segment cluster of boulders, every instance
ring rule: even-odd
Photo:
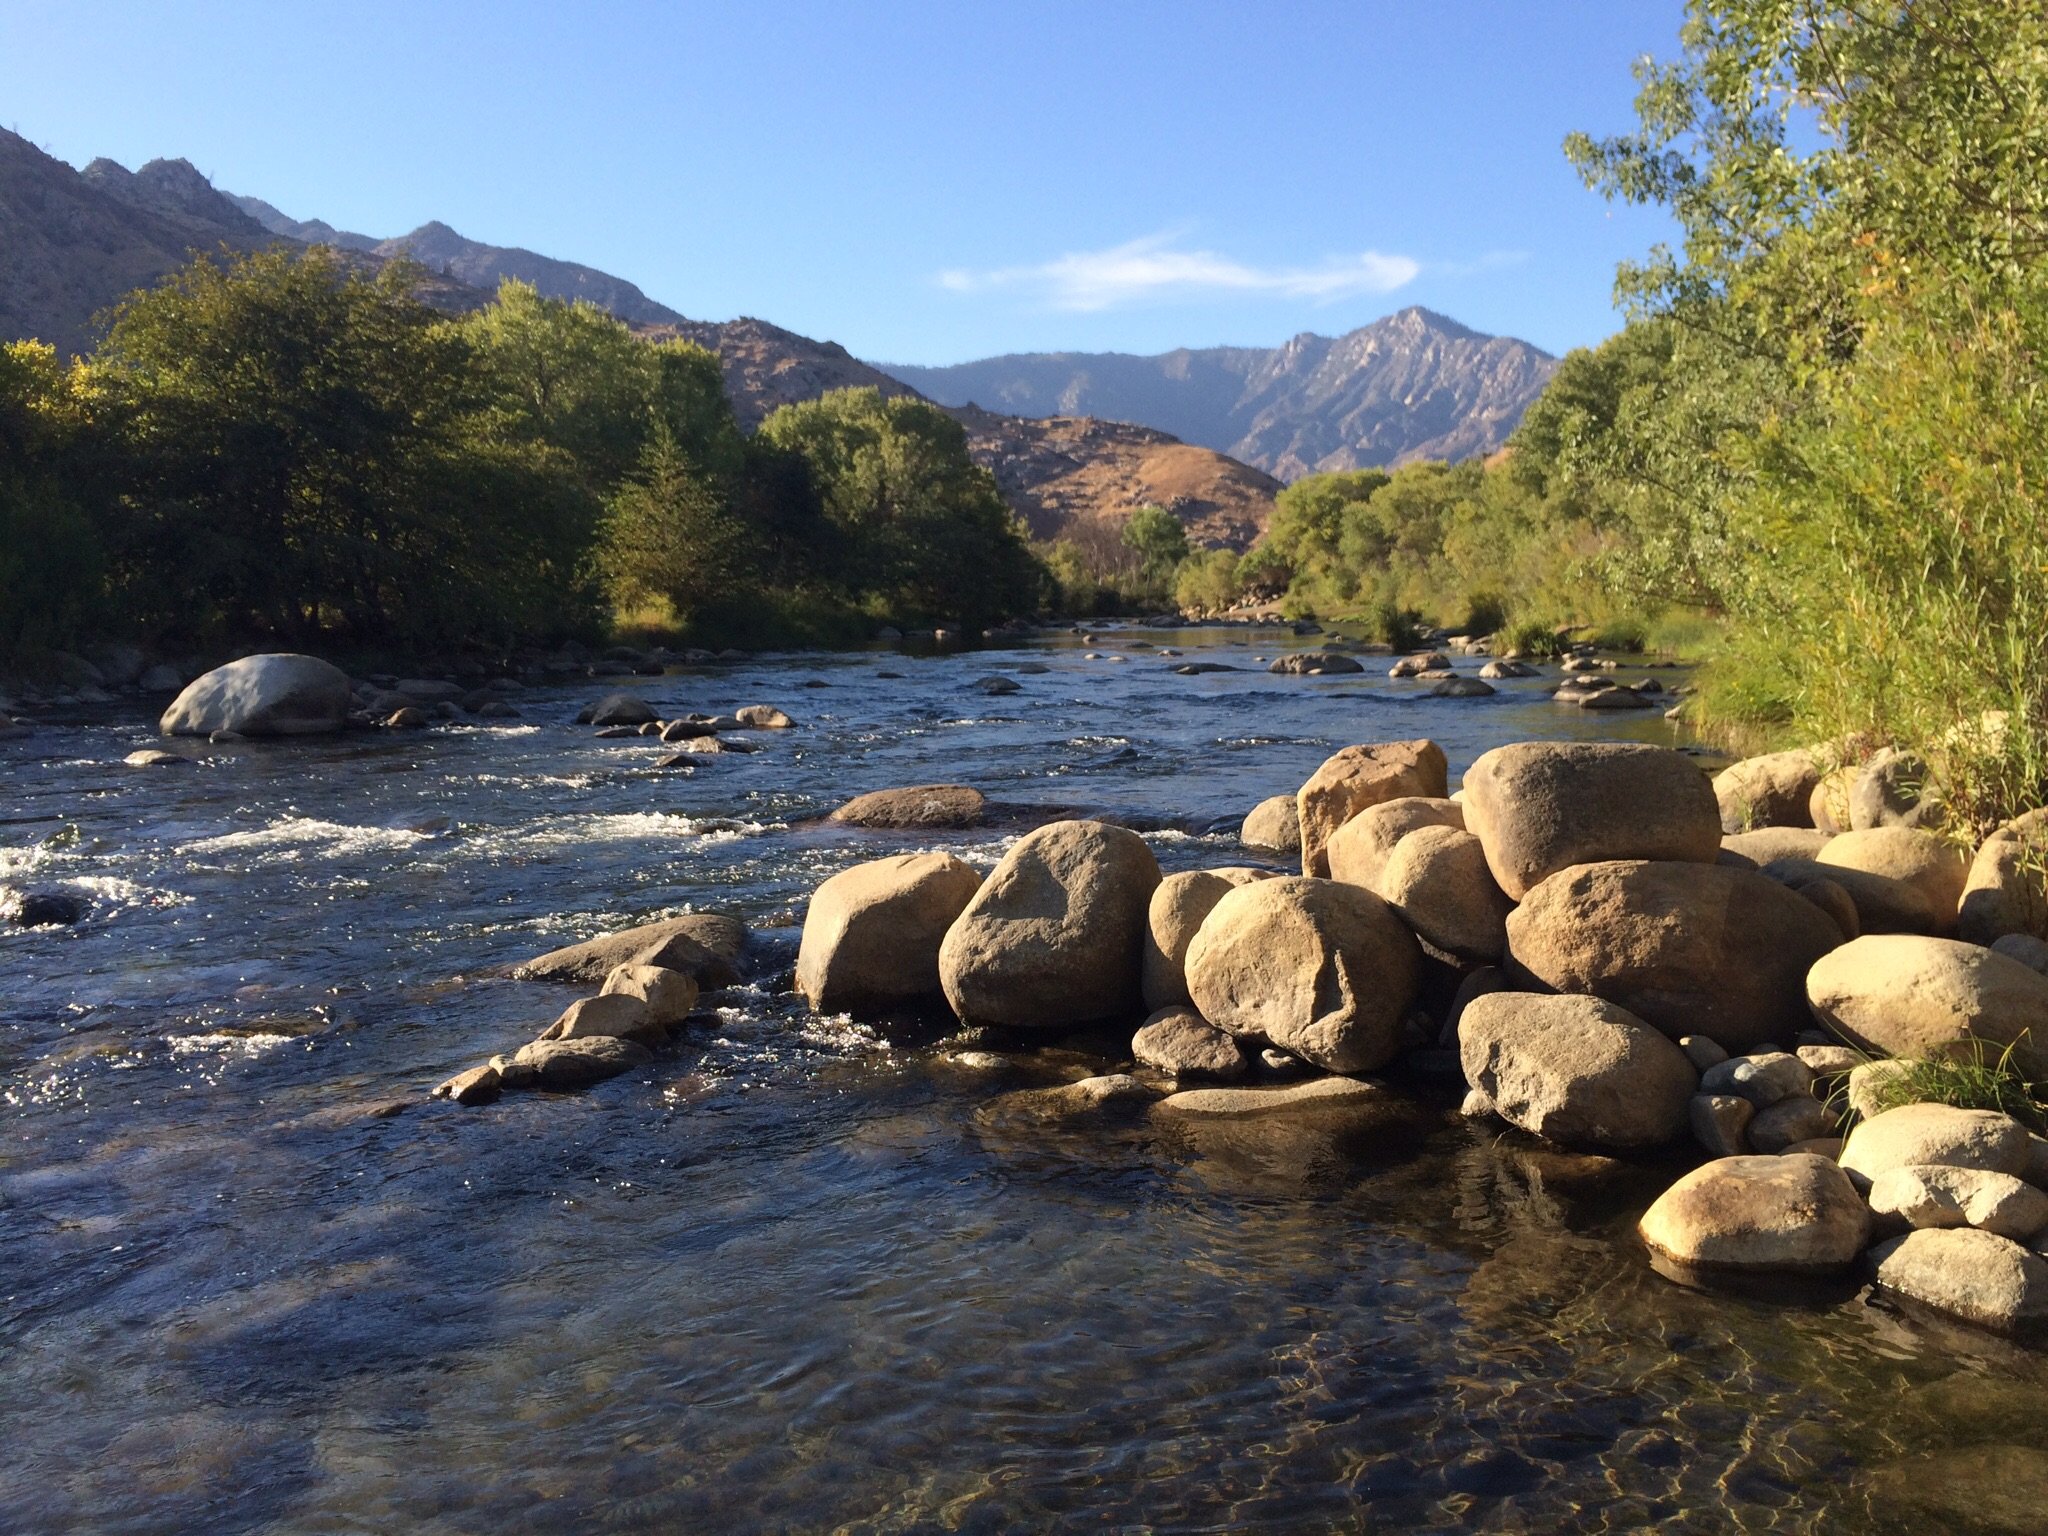
[[[510,1054],[500,1054],[447,1080],[434,1090],[435,1095],[465,1105],[490,1103],[512,1089],[578,1089],[653,1061],[653,1051],[689,1022],[703,993],[735,983],[747,932],[736,920],[716,914],[689,914],[549,952],[515,969],[520,979],[599,984],[597,992],[578,998],[533,1040]]]
[[[1297,850],[1300,876],[1243,866],[1163,874],[1141,837],[1098,821],[1058,821],[1020,838],[987,877],[950,853],[911,854],[859,865],[824,881],[811,900],[795,979],[816,1009],[879,1011],[942,998],[965,1025],[1001,1036],[1132,1020],[1134,1069],[1070,1091],[1074,1105],[1122,1102],[1183,1081],[1377,1072],[1401,1059],[1462,1074],[1467,1112],[1584,1152],[1625,1153],[1697,1143],[1716,1159],[1678,1183],[1644,1219],[1644,1236],[1667,1265],[1694,1270],[1842,1268],[1867,1255],[1881,1286],[1976,1321],[2017,1330],[2048,1318],[2048,1260],[2035,1250],[2048,1223],[2048,1143],[2002,1113],[1912,1102],[1913,1062],[2002,1053],[2026,1076],[2048,1075],[2048,974],[2026,962],[2048,954],[2048,906],[2027,818],[1997,832],[1974,862],[1919,825],[1900,794],[1849,791],[1893,820],[1843,832],[1759,824],[1762,816],[1804,817],[1813,797],[1775,789],[1785,765],[1753,759],[1711,780],[1685,753],[1642,745],[1531,742],[1500,747],[1475,761],[1454,798],[1434,742],[1351,746],[1331,756],[1295,795],[1262,804],[1246,822],[1246,845]],[[1212,1112],[1268,1107],[1275,1089],[1200,1088]],[[1316,1088],[1308,1102],[1342,1100],[1351,1089]]]
[[[579,712],[576,723],[594,726],[600,739],[651,738],[675,749],[655,765],[664,768],[690,767],[696,758],[760,750],[739,733],[793,729],[797,722],[781,709],[766,705],[744,706],[730,715],[712,715],[699,712],[664,719],[653,705],[637,695],[621,692],[610,694]]]

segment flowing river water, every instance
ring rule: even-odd
[[[1380,676],[1276,677],[1250,659],[1301,642],[1271,633],[1125,630],[968,654],[788,655],[630,683],[665,715],[773,702],[802,723],[684,776],[651,769],[662,749],[568,724],[605,683],[533,688],[516,723],[210,749],[192,770],[122,767],[152,729],[135,705],[61,718],[0,749],[0,883],[77,891],[94,903],[81,926],[0,933],[0,1525],[5,1532],[1156,1531],[2036,1531],[2048,1522],[2048,1371],[2039,1355],[1837,1290],[1705,1295],[1655,1273],[1632,1221],[1684,1164],[1612,1165],[1457,1120],[1458,1084],[1416,1080],[1412,1115],[1291,1117],[1165,1130],[1140,1115],[1048,1124],[1005,1114],[998,1094],[1118,1066],[1117,1038],[1064,1042],[996,1069],[959,1062],[939,1026],[812,1019],[784,989],[808,890],[860,858],[941,846],[988,865],[1019,827],[925,836],[858,835],[806,823],[860,790],[965,781],[1008,804],[1108,815],[1144,831],[1166,869],[1245,861],[1234,827],[1257,799],[1292,789],[1337,745],[1430,735],[1460,770],[1498,742],[1578,734],[1673,741],[1659,714],[1588,714],[1550,704],[1539,680],[1460,700]],[[507,964],[576,938],[693,908],[734,912],[755,928],[757,973],[647,1067],[578,1094],[519,1094],[470,1110],[427,1099],[437,1080],[532,1037],[575,993],[502,977]],[[1029,661],[1015,696],[984,697],[974,680]],[[1159,645],[1241,670],[1180,677]]]

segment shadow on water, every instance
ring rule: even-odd
[[[2038,1355],[1844,1294],[1700,1292],[1657,1275],[1632,1224],[1673,1170],[1563,1154],[1459,1123],[1445,1091],[1358,1111],[1196,1122],[1121,1103],[1089,1116],[1010,1114],[1003,1098],[1126,1067],[1127,1042],[1105,1033],[996,1058],[927,1015],[867,1026],[808,1016],[781,990],[809,889],[859,858],[931,846],[989,863],[1029,815],[970,832],[863,839],[806,825],[854,792],[962,780],[1015,807],[1083,808],[1140,826],[1167,869],[1243,860],[1229,826],[1348,740],[1426,733],[1461,767],[1505,738],[1597,734],[1670,741],[1670,725],[1560,711],[1531,683],[1465,702],[1378,677],[1273,678],[1249,659],[1313,639],[1114,629],[1013,650],[783,657],[632,682],[666,714],[779,702],[803,724],[685,776],[653,771],[658,746],[596,740],[568,723],[600,685],[522,694],[522,719],[489,728],[209,751],[195,769],[143,774],[118,766],[148,722],[106,711],[1,746],[0,882],[68,888],[93,904],[80,928],[1,934],[0,1417],[0,1529],[112,1531],[1225,1530],[2037,1530],[2047,1481],[2048,1376]],[[643,1069],[579,1095],[522,1095],[465,1111],[423,1097],[448,1072],[531,1037],[566,997],[500,973],[536,950],[687,907],[730,909],[760,928],[764,982],[717,997],[689,1038]],[[1024,660],[1017,694],[991,700],[973,682]],[[1182,677],[1161,645],[1242,669]]]

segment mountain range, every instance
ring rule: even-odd
[[[1074,353],[1016,354],[943,367],[879,365],[939,404],[973,404],[1021,416],[1084,415],[1140,423],[1222,452],[1288,480],[1310,473],[1485,454],[1499,448],[1556,366],[1556,359],[1524,341],[1480,334],[1428,309],[1412,307],[1335,338],[1305,332],[1276,348],[1222,347],[1178,350],[1156,356]]]
[[[125,294],[183,266],[195,251],[250,250],[281,243],[331,245],[368,270],[404,255],[423,265],[419,298],[450,313],[482,306],[506,277],[529,282],[548,296],[592,301],[650,338],[685,337],[717,353],[737,417],[750,428],[779,406],[854,385],[933,399],[964,425],[971,451],[1038,537],[1054,537],[1083,519],[1118,521],[1143,504],[1161,504],[1181,518],[1197,542],[1243,548],[1265,527],[1282,480],[1318,470],[1489,452],[1502,443],[1555,364],[1528,343],[1480,334],[1424,309],[1409,309],[1336,339],[1304,334],[1278,348],[1202,348],[1143,358],[1117,354],[1025,354],[939,368],[879,365],[760,320],[695,321],[655,301],[632,283],[589,266],[467,239],[438,221],[386,239],[292,218],[264,199],[223,193],[185,160],[155,159],[134,172],[103,158],[78,171],[14,134],[0,130],[0,338],[38,337],[74,354],[91,346],[95,317]]]

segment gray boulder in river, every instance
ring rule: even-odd
[[[351,704],[351,687],[347,675],[326,661],[299,653],[250,655],[206,673],[187,686],[164,712],[159,725],[161,734],[205,736],[224,731],[248,737],[296,736],[333,733],[344,729]]]

